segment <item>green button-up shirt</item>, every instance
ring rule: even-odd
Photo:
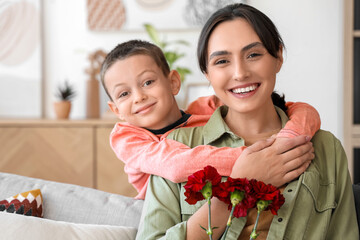
[[[272,221],[267,238],[276,240],[283,239],[314,239],[318,240],[325,239],[334,239],[359,240],[359,235],[351,182],[348,171],[347,159],[341,144],[331,133],[319,130],[315,135],[312,140],[315,151],[315,158],[307,170],[297,179],[288,184],[283,193],[286,201]],[[195,205],[189,205],[185,200],[183,183],[178,184],[157,176],[152,176],[148,185],[143,214],[137,239],[186,239],[186,222],[205,202],[199,202]],[[191,147],[208,144],[219,147],[227,146],[234,147],[244,146],[244,140],[232,133],[222,118],[227,114],[227,107],[219,107],[214,113],[205,126],[192,128],[184,128],[173,131],[168,137],[183,143]],[[234,219],[226,239],[237,239],[246,223],[246,217]],[[277,108],[278,114],[284,126],[288,119],[285,113]],[[203,230],[199,226],[199,232]]]

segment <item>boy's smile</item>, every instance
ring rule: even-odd
[[[181,114],[174,97],[178,93],[180,86],[180,80],[177,72],[171,71],[169,76],[164,76],[162,70],[150,56],[146,55],[134,55],[121,60],[116,61],[108,70],[105,75],[105,82],[108,90],[113,100],[108,103],[112,111],[121,119],[135,126],[151,129],[161,129],[171,124],[181,118]]]
[[[152,110],[152,108],[153,110],[156,103],[151,103],[146,105],[142,107],[139,107],[141,108],[135,110],[134,114],[145,114]]]

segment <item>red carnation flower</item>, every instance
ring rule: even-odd
[[[257,201],[261,200],[269,202],[269,204],[265,209],[265,210],[269,210],[271,211],[273,215],[277,215],[277,212],[284,203],[285,199],[278,189],[274,186],[270,184],[266,184],[261,181],[257,181],[253,179],[251,181],[250,179],[251,186],[252,184],[253,191],[252,195],[257,199]]]
[[[192,205],[197,203],[197,202],[206,198],[211,198],[213,194],[212,193],[213,189],[216,188],[221,181],[221,177],[215,168],[211,166],[207,166],[202,170],[196,172],[188,177],[188,181],[184,187],[186,191],[184,194],[186,197],[185,201]]]
[[[215,189],[214,195],[222,201],[229,205],[228,207],[230,211],[235,204],[235,207],[233,215],[238,218],[243,217],[247,215],[247,210],[255,206],[255,200],[250,194],[251,190],[251,186],[248,180],[244,178],[240,178],[234,179],[229,177],[226,182],[220,183],[218,188]]]

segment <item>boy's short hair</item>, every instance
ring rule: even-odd
[[[101,82],[108,96],[112,100],[107,88],[106,88],[104,76],[107,71],[115,62],[119,60],[123,60],[129,57],[136,55],[147,55],[151,57],[160,68],[166,77],[170,73],[170,69],[167,61],[161,49],[157,46],[149,42],[141,40],[131,40],[126,42],[119,44],[107,55],[102,65],[100,74]]]

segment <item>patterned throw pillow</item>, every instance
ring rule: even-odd
[[[37,189],[21,193],[14,196],[1,201],[0,202],[0,211],[7,211],[5,212],[20,214],[29,216],[42,217],[43,215],[42,206],[43,200],[42,195],[40,189]]]

